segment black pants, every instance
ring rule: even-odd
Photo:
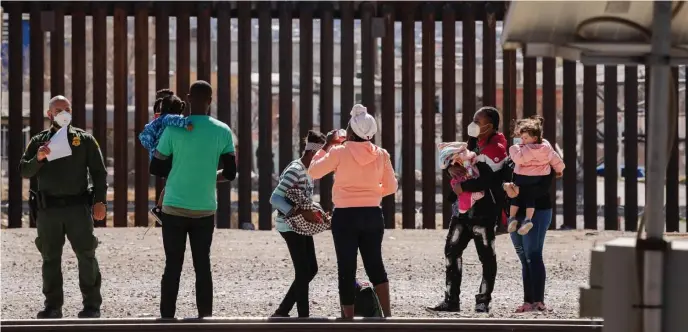
[[[291,232],[279,232],[286,241],[294,267],[295,273],[295,277],[287,293],[278,308],[276,313],[286,316],[292,309],[295,303],[297,305],[298,317],[309,317],[309,283],[315,276],[318,270],[318,266],[314,246],[313,237],[297,234],[299,233]]]
[[[535,207],[535,200],[540,197],[545,193],[540,193],[536,192],[537,185],[544,176],[527,176],[516,174],[514,176],[514,182],[519,188],[519,192],[518,196],[511,199],[510,204],[513,206],[517,206],[522,209],[533,208]]]
[[[474,226],[455,217],[453,217],[450,224],[445,246],[445,256],[447,265],[446,272],[446,281],[445,302],[452,304],[459,304],[460,294],[460,289],[462,278],[462,254],[471,240],[473,240],[482,266],[482,280],[476,299],[476,303],[490,303],[496,277],[497,268],[496,255],[494,248],[495,234],[493,227]]]
[[[161,297],[160,312],[162,318],[174,318],[181,274],[183,265],[187,233],[189,237],[193,263],[196,276],[196,300],[199,317],[207,317],[212,316],[213,288],[210,260],[210,250],[214,229],[214,215],[200,218],[189,218],[170,215],[162,213],[163,223],[162,228],[163,244],[166,257],[164,273],[161,284]]]
[[[353,305],[355,298],[355,289],[358,251],[360,250],[365,270],[370,282],[375,286],[388,282],[387,276],[382,259],[381,248],[384,232],[384,222],[381,207],[360,207],[358,208],[334,208],[332,220],[332,231],[337,259],[339,292],[341,305]]]

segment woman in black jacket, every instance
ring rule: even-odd
[[[548,176],[543,177],[532,191],[540,194],[535,201],[535,212],[532,219],[533,227],[527,235],[519,235],[516,231],[510,234],[513,245],[522,265],[522,275],[524,294],[524,302],[514,311],[519,313],[538,310],[542,311],[546,310],[544,299],[546,276],[545,266],[542,255],[546,233],[552,221],[552,199],[550,193],[550,189],[556,173],[552,171]],[[504,176],[504,190],[509,197],[514,198],[518,188],[512,181],[514,164],[509,158],[502,172]],[[524,209],[520,209],[517,215],[517,221],[522,222],[525,216]]]

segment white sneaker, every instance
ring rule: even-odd
[[[514,219],[509,222],[507,230],[510,233],[512,233],[516,231],[518,227],[518,220]]]
[[[532,221],[528,220],[529,221],[524,222],[518,230],[518,234],[521,235],[525,235],[532,229],[533,225]]]

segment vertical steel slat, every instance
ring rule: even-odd
[[[73,120],[72,122],[75,127],[86,129],[86,111],[85,107],[86,101],[86,38],[85,34],[86,28],[86,20],[84,6],[86,5],[78,2],[73,4],[72,11],[72,45],[71,49],[72,67],[72,97],[71,97]]]
[[[64,81],[65,71],[64,67],[65,63],[65,57],[64,42],[65,38],[64,33],[64,9],[62,3],[54,3],[53,22],[54,25],[50,34],[50,58],[51,96],[62,95],[65,93],[65,83]]]
[[[107,93],[108,89],[107,82],[107,75],[103,75],[107,70],[107,63],[108,51],[107,47],[106,8],[103,3],[95,2],[92,4],[93,14],[92,24],[93,58],[92,78],[93,90],[93,134],[99,145],[107,167],[108,166],[107,129]],[[94,227],[105,227],[107,223],[103,220],[94,222]]]
[[[259,176],[259,230],[270,230],[272,227],[272,207],[270,203],[270,198],[272,191],[272,83],[271,75],[272,55],[272,26],[270,8],[271,2],[261,2],[258,4],[259,10],[259,43],[258,47],[259,77],[259,128],[258,161],[257,161]]]
[[[289,2],[281,2],[279,5],[279,102],[279,134],[281,138],[279,141],[279,168],[278,172],[281,173],[293,159],[294,153],[292,136],[293,124],[293,94],[292,33],[292,4]]]
[[[475,46],[476,42],[475,29],[475,20],[474,5],[470,3],[463,3],[463,16],[462,20],[463,28],[463,64],[462,91],[463,95],[462,100],[462,135],[463,141],[467,141],[469,137],[466,129],[471,122],[476,111],[476,51]]]
[[[412,229],[416,228],[415,221],[415,204],[415,124],[415,49],[414,32],[415,28],[414,15],[416,7],[415,2],[408,2],[403,4],[402,33],[402,107],[402,167],[401,171],[402,181],[402,227],[405,229]]]
[[[436,208],[435,201],[436,179],[435,164],[436,155],[435,134],[435,21],[434,5],[431,3],[426,3],[422,9],[422,116],[422,187],[422,204],[423,228],[428,229],[436,229],[435,212]]]
[[[149,105],[148,100],[149,87],[148,64],[149,59],[148,40],[148,3],[137,3],[135,6],[135,43],[134,47],[135,77],[135,120],[134,133],[137,135],[142,132],[149,119],[148,109]],[[148,212],[150,177],[148,169],[149,157],[148,151],[138,142],[134,144],[135,154],[135,226],[148,226]]]
[[[237,2],[238,12],[238,45],[241,45],[238,51],[238,121],[239,159],[238,163],[239,175],[238,187],[239,191],[238,210],[238,216],[239,224],[252,223],[251,205],[252,207],[251,190],[251,163],[253,152],[252,146],[251,99],[251,65],[252,61],[251,56],[251,10],[252,2]]]
[[[516,77],[517,73],[516,58],[516,50],[507,51],[505,50],[503,54],[504,63],[503,74],[503,108],[502,110],[503,132],[509,142],[508,145],[512,142],[512,126],[513,122],[517,117],[517,90]]]
[[[313,5],[308,2],[301,2],[298,7],[300,12],[299,21],[299,28],[300,32],[299,43],[299,58],[300,62],[299,83],[300,116],[299,121],[299,140],[303,139],[313,127]],[[299,150],[302,154],[305,145],[299,142]]]
[[[203,2],[198,2],[197,31],[197,79],[206,81],[206,82],[211,83],[211,33],[210,29],[211,3]]]
[[[456,19],[455,4],[448,3],[443,6],[442,11],[442,117],[442,141],[447,142],[456,141],[456,60],[455,55]],[[443,200],[442,198],[443,214],[443,228],[448,229],[452,214],[452,208],[451,203],[447,202],[446,198],[452,190],[450,183],[450,178],[446,172],[442,172],[443,176],[442,186]]]
[[[127,53],[127,4],[123,3],[116,3],[114,11],[114,62],[114,142],[128,142],[128,118],[127,91],[128,69],[127,62],[128,58]],[[114,227],[128,227],[128,180],[127,157],[128,144],[119,144],[114,144],[114,152],[113,156],[114,162]]]
[[[675,134],[672,145],[670,157],[668,162],[666,178],[666,232],[678,232],[679,228],[679,186],[678,149],[678,96],[679,92],[678,87],[678,67],[671,67],[671,78],[674,84],[671,93],[676,96],[676,103],[669,103],[670,107],[675,108],[676,114],[669,121],[670,125],[675,128],[668,129],[670,134],[673,130]]]
[[[620,147],[618,145],[618,125],[617,121],[618,109],[618,99],[617,92],[618,88],[617,75],[617,66],[605,66],[604,73],[605,78],[604,87],[604,185],[605,207],[604,212],[605,226],[605,230],[618,230],[619,226],[618,219],[617,195],[618,187],[618,163],[617,152]]]
[[[218,40],[217,49],[217,106],[217,118],[231,127],[231,82],[230,75],[231,60],[230,56],[231,52],[231,28],[230,5],[228,2],[221,2],[217,4],[217,36]],[[217,228],[230,228],[231,202],[231,182],[224,182],[217,185],[217,192],[218,206],[216,218]]]
[[[353,105],[354,91],[354,63],[355,59],[354,48],[354,1],[340,1],[341,29],[341,51],[340,62],[341,91],[340,98],[341,102],[340,115],[340,128],[346,128],[350,118],[350,111]]]
[[[645,90],[644,97],[645,101],[644,110],[645,119],[644,124],[646,129],[644,134],[645,142],[644,161],[645,159],[644,165],[647,166],[648,148],[647,148],[649,140],[651,139],[647,136],[647,132],[649,116],[648,116],[650,111],[648,108],[650,104],[650,83],[651,69],[649,66],[645,66],[645,74],[644,78],[645,82],[644,87],[644,92]]]
[[[394,9],[394,5],[384,4],[382,10],[384,21],[385,34],[381,42],[381,108],[382,134],[381,136],[382,146],[389,153],[392,164],[394,168],[396,155],[395,146],[395,53],[395,43],[394,26],[395,22]],[[386,227],[388,229],[392,229],[396,227],[396,219],[395,194],[383,198],[382,205]]]
[[[375,43],[372,31],[372,23],[375,7],[371,2],[365,2],[360,5],[361,29],[361,86],[362,104],[367,107],[367,112],[375,117],[376,111],[375,106],[375,60],[376,52],[374,47]]]
[[[524,57],[523,60],[523,118],[527,118],[532,116],[538,114],[537,109],[537,58],[533,57]]]
[[[176,15],[176,84],[175,93],[183,99],[186,99],[190,85],[190,3],[179,2],[174,4],[174,8],[177,10]],[[188,116],[189,108],[187,107],[184,112]]]
[[[320,72],[320,125],[322,133],[326,133],[334,129],[333,106],[334,101],[333,94],[334,60],[334,34],[333,5],[329,2],[323,2],[319,4],[321,13],[321,30],[320,61],[321,65]],[[333,206],[331,198],[331,191],[333,183],[333,179],[332,175],[327,175],[320,180],[320,203],[325,211],[331,211]]]
[[[33,137],[44,129],[45,110],[44,103],[44,77],[45,69],[44,60],[45,54],[44,45],[45,41],[42,22],[41,5],[40,3],[35,2],[31,3],[30,22],[30,81],[30,135]],[[30,178],[30,187],[33,191],[38,189],[38,183],[36,177]],[[36,227],[36,220],[30,217],[30,227]]]
[[[565,228],[573,229],[577,229],[577,157],[579,152],[577,150],[577,97],[576,62],[572,61],[563,61],[563,108],[562,119],[564,162],[566,166],[563,177],[563,224]]]
[[[155,22],[155,58],[156,80],[156,91],[169,88],[170,53],[169,30],[169,10],[167,4],[156,3],[154,7],[156,11]],[[159,200],[161,192],[164,187],[164,181],[161,177],[156,177],[155,182],[155,188],[156,194],[155,198],[156,202]],[[218,210],[221,209],[221,204],[218,204]],[[157,223],[155,223],[156,228],[161,226]]]
[[[596,66],[584,66],[583,107],[583,150],[584,160],[583,164],[584,176],[584,229],[597,229],[597,177],[596,173],[597,161],[597,75]]]
[[[684,101],[684,108],[685,106],[684,112],[686,124],[686,128],[688,128],[688,82],[684,81],[684,89],[685,87],[684,94],[685,92]],[[684,175],[688,177],[688,139],[684,139],[684,151],[685,163],[684,167],[686,168]],[[684,68],[684,77],[688,80],[688,64]],[[686,187],[686,207],[688,210],[688,185],[684,187]],[[685,230],[688,232],[688,225]]]
[[[490,106],[497,107],[496,102],[496,20],[494,8],[489,2],[485,7],[485,14],[483,22],[483,67],[482,71],[483,77],[483,106]]]
[[[638,222],[638,182],[637,178],[638,160],[638,68],[635,66],[625,66],[624,97],[624,131],[623,135],[624,139],[624,173],[621,175],[624,177],[625,193],[624,205],[625,231],[636,231]]]
[[[648,147],[652,140],[647,134],[647,130],[649,127],[649,114],[651,111],[649,107],[651,101],[650,98],[650,90],[651,66],[645,66],[645,73],[644,80],[645,78],[644,89],[644,97],[645,101],[644,108],[644,114],[645,116],[644,125],[645,130],[644,133],[644,163],[645,170],[647,173]],[[647,201],[647,189],[644,192],[645,197],[645,201]],[[643,204],[643,215],[645,206]]]
[[[553,147],[556,145],[557,105],[556,67],[556,59],[552,58],[543,58],[542,61],[543,88],[542,101],[543,116],[545,119],[543,136],[550,142]],[[550,190],[552,205],[552,219],[550,225],[550,229],[555,229],[557,224],[556,193],[556,181],[553,181]]]
[[[8,200],[7,215],[9,228],[22,228],[22,214],[23,210],[22,193],[23,185],[18,166],[24,151],[24,144],[20,144],[24,139],[22,131],[23,127],[23,107],[22,103],[23,87],[23,28],[21,3],[17,2],[7,4],[8,17],[8,48],[9,54],[8,69],[8,141],[14,144],[8,144]]]

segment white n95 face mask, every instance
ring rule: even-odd
[[[467,128],[467,133],[470,137],[477,138],[479,135],[481,130],[480,125],[474,122],[473,122],[469,124]]]
[[[72,114],[66,111],[63,111],[59,113],[54,117],[54,122],[60,126],[60,127],[64,127],[69,125],[72,120]]]

